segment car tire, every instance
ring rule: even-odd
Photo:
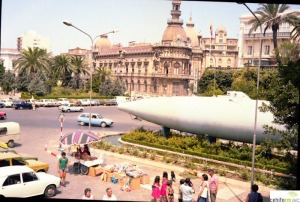
[[[84,127],[85,123],[81,121],[80,124],[82,127],[83,125]]]
[[[83,109],[80,109],[80,112],[83,112]]]
[[[106,127],[106,123],[105,122],[101,122],[101,124],[100,124],[102,128],[105,128]]]
[[[68,109],[67,112],[70,112],[70,109]]]
[[[43,170],[39,170],[36,172],[42,172],[46,173],[46,171],[42,169]]]
[[[56,192],[56,187],[54,185],[51,185],[47,186],[44,192],[44,196],[48,198],[51,197],[55,196]]]
[[[22,107],[18,108],[21,110],[24,108]]]
[[[8,141],[7,145],[9,148],[13,148],[14,146],[15,145],[13,140],[9,140],[11,141]]]

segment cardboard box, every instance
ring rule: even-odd
[[[97,176],[102,174],[103,172],[103,170],[101,166],[93,166],[89,167],[89,171],[88,174],[90,176]]]
[[[140,189],[140,177],[136,178],[134,178],[130,177],[130,189],[133,190]]]
[[[128,177],[124,176],[126,177],[122,177],[118,179],[118,184],[122,187],[125,185],[128,179]]]
[[[140,177],[140,183],[143,184],[150,184],[150,176],[148,175],[144,175]]]
[[[108,172],[106,172],[106,180],[107,182],[111,182],[111,178],[114,173]]]

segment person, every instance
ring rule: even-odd
[[[164,171],[163,174],[162,179],[161,194],[161,200],[162,202],[166,202],[167,200],[166,191],[168,179],[168,175],[167,171]]]
[[[259,188],[257,184],[253,184],[251,187],[251,192],[247,195],[246,202],[263,202],[263,198],[261,194],[257,192]]]
[[[116,201],[117,200],[116,196],[112,193],[112,189],[113,188],[109,187],[106,189],[106,193],[103,197],[102,200]]]
[[[84,191],[84,196],[83,194],[82,199],[90,200],[94,200],[94,197],[91,193],[91,189],[90,188],[86,188]]]
[[[166,192],[166,196],[167,202],[174,202],[174,189],[172,187],[172,180],[168,180],[167,185]]]
[[[171,179],[174,183],[176,181],[176,177],[174,171],[171,171]]]
[[[91,154],[89,148],[87,144],[85,144],[84,147],[83,153],[87,153],[87,155],[91,156]]]
[[[182,196],[181,185],[185,183],[185,179],[180,179],[178,189],[178,202],[182,202]]]
[[[218,190],[218,178],[215,174],[213,169],[208,169],[208,173],[211,177],[209,184],[210,196],[210,198],[211,202],[215,202],[216,200],[216,198]]]
[[[62,152],[58,162],[58,173],[60,173],[61,185],[64,186],[65,186],[66,174],[68,165],[69,161],[68,163],[68,158],[66,157],[66,153],[64,152]]]
[[[151,196],[153,197],[154,201],[155,202],[160,202],[160,193],[161,195],[160,188],[160,176],[156,176],[153,183],[152,188],[152,192]]]
[[[186,178],[185,181],[186,182],[179,187],[181,187],[182,195],[182,202],[193,202],[193,198],[192,194],[194,194],[195,193],[194,186],[190,179],[191,178]]]
[[[208,195],[209,190],[208,192],[209,188],[208,190],[209,185],[208,182],[208,178],[207,174],[203,174],[202,177],[202,181],[201,185],[199,189],[198,198],[197,202],[206,202],[210,201],[208,200],[209,194]]]

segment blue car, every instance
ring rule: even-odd
[[[113,125],[113,121],[109,119],[103,117],[99,114],[95,113],[91,113],[91,125],[96,126],[100,126],[104,128],[105,127],[111,126]],[[90,113],[82,113],[77,117],[77,121],[78,121],[80,125],[89,125],[89,120]]]

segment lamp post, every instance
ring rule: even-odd
[[[89,106],[90,110],[89,117],[89,133],[91,130],[91,114],[92,108],[91,110],[92,96],[92,77],[93,79],[92,74],[93,74],[92,69],[94,67],[94,63],[93,48],[94,41],[97,37],[109,34],[110,33],[115,33],[119,31],[117,30],[113,30],[109,32],[103,34],[97,35],[99,36],[94,37],[94,39],[87,33],[82,30],[79,28],[75,26],[71,23],[67,21],[64,21],[63,23],[68,26],[70,26],[78,30],[86,35],[90,38],[91,44],[92,60],[92,66],[90,70],[91,71],[90,80],[90,96],[89,100],[90,104]]]
[[[251,187],[254,183],[254,168],[255,158],[256,140],[257,122],[258,103],[259,82],[260,76],[261,61],[262,49],[263,36],[262,27],[262,23],[261,22],[252,10],[248,7],[246,3],[237,3],[239,4],[243,4],[251,13],[256,19],[258,21],[260,29],[260,46],[258,64],[257,81],[256,92],[257,90],[256,94],[255,113],[254,126],[253,141],[252,160],[251,179]],[[283,17],[283,15],[279,15],[266,21],[263,24],[265,24],[275,19]]]

